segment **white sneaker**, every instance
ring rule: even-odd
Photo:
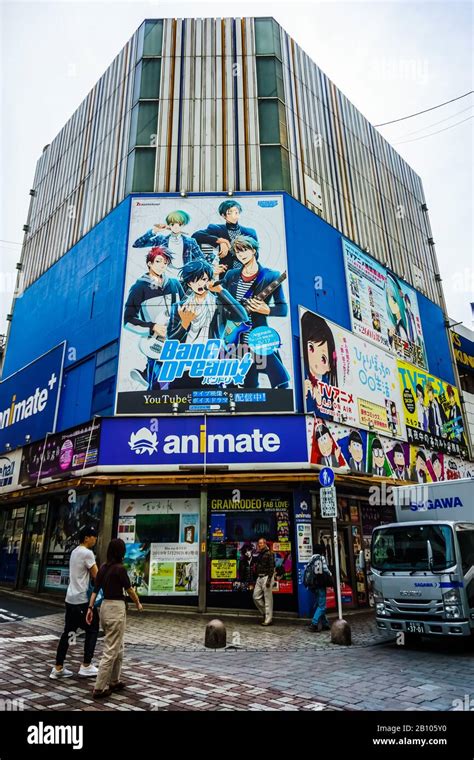
[[[49,677],[52,679],[59,679],[71,677],[73,676],[73,672],[63,667],[60,671],[59,671],[55,669],[57,668],[53,667]]]
[[[82,677],[93,677],[97,676],[98,673],[98,669],[95,665],[91,664],[87,667],[86,667],[82,664],[78,672],[78,675]]]

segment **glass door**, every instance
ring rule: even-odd
[[[47,521],[48,508],[47,504],[30,506],[28,510],[24,540],[24,550],[22,580],[21,584],[23,588],[36,590],[38,583],[39,574],[43,551]]]

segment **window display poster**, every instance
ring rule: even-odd
[[[354,427],[373,430],[406,440],[396,359],[387,351],[376,347],[371,343],[315,313],[300,307],[300,336],[303,391],[306,412],[313,412],[317,417],[336,422],[341,422]]]
[[[52,530],[46,557],[46,566],[44,574],[44,589],[66,591],[69,580],[69,561],[71,552],[79,545],[79,534],[82,527],[93,526],[98,530],[102,514],[104,495],[102,491],[94,491],[82,494],[71,491],[64,494],[53,503]],[[98,557],[98,562],[105,561],[105,557]]]
[[[352,329],[354,333],[389,351],[400,358],[424,369],[428,367],[416,291],[379,263],[347,240],[342,240],[346,271],[346,276],[350,308]]]
[[[423,446],[456,456],[467,456],[467,443],[462,414],[459,393],[457,388],[435,376],[420,370],[412,365],[398,361],[399,382],[403,401],[403,410],[407,431],[408,441],[413,444]]]
[[[252,591],[255,585],[258,550],[257,544],[260,537],[264,537],[274,554],[275,566],[275,576],[274,593],[289,594],[293,592],[293,562],[289,512],[290,502],[287,495],[267,496],[243,492],[236,489],[230,494],[219,492],[209,498],[209,562],[208,579],[210,591],[231,592]]]
[[[167,498],[155,499],[121,499],[120,504],[118,534],[127,544],[125,564],[133,586],[140,596],[196,596],[198,591],[199,565],[199,518],[200,502],[199,498]]]

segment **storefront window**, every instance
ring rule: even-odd
[[[132,585],[140,596],[181,597],[197,596],[199,576],[199,546],[200,498],[151,498],[129,499],[120,499],[119,518],[117,536],[126,542],[126,552],[125,563]]]
[[[24,525],[25,513],[25,508],[22,507],[0,512],[0,583],[14,584],[16,580]]]
[[[22,585],[26,589],[36,590],[39,576],[40,565],[43,553],[43,547],[47,522],[48,506],[47,504],[31,506],[28,509],[25,533],[25,550]]]
[[[82,527],[89,526],[94,526],[98,531],[103,510],[104,494],[100,490],[86,493],[73,495],[65,494],[51,501],[51,531],[46,556],[46,561],[43,579],[43,590],[65,592],[69,581],[69,561],[71,552],[79,543],[79,534]],[[105,557],[100,557],[97,562],[105,561]]]
[[[217,492],[209,495],[208,524],[208,594],[213,602],[220,606],[252,607],[252,593],[256,577],[257,545],[259,538],[264,537],[275,556],[275,598],[288,598],[279,608],[292,609],[294,589],[291,531],[290,498],[287,494],[262,494],[234,491],[233,493]]]

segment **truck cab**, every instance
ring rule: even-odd
[[[395,503],[397,522],[377,527],[372,534],[371,553],[371,568],[377,625],[388,634],[403,632],[407,637],[434,636],[465,637],[474,636],[474,478],[395,488],[393,492]]]

